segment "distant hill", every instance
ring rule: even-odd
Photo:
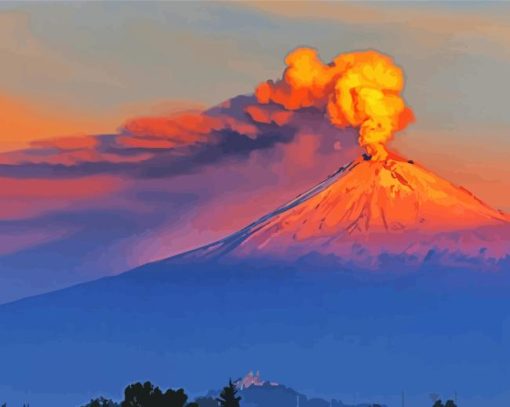
[[[298,392],[291,388],[278,383],[262,380],[259,373],[250,372],[245,376],[235,381],[242,399],[241,403],[242,407],[361,407],[384,406],[379,404],[364,403],[356,404],[344,404],[342,401],[334,399],[328,400],[320,398],[310,398],[303,394]],[[220,391],[210,391],[207,396],[198,398],[197,401],[200,407],[217,407],[216,398]]]

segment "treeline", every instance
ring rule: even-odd
[[[433,405],[433,407],[457,407],[457,404],[452,400],[447,400],[445,404],[442,403],[442,400],[437,400]]]
[[[81,407],[240,407],[240,403],[241,397],[237,395],[238,390],[235,384],[230,380],[227,386],[225,386],[221,392],[219,397],[215,399],[207,397],[197,399],[195,402],[188,403],[188,396],[182,388],[177,390],[170,389],[163,391],[158,387],[149,382],[132,384],[126,387],[124,391],[124,400],[119,403],[113,401],[102,397],[93,400]]]
[[[188,396],[182,388],[176,390],[170,389],[164,391],[159,388],[148,381],[144,383],[135,383],[127,386],[124,391],[124,398],[120,403],[103,397],[97,398],[80,407],[240,407],[241,398],[238,394],[238,389],[230,379],[228,385],[223,388],[218,398],[206,397],[197,398],[194,402],[188,402]],[[436,400],[432,407],[458,407],[456,403],[452,400],[448,400],[443,404],[442,400]],[[8,407],[6,403],[2,403],[0,407]],[[374,404],[370,407],[382,407],[378,404]],[[23,407],[29,407],[29,404],[23,404]]]

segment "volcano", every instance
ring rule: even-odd
[[[233,373],[254,365],[295,388],[314,388],[316,392],[345,398],[354,389],[360,389],[364,397],[395,406],[403,387],[413,406],[428,407],[430,389],[447,392],[453,387],[463,394],[463,407],[478,407],[480,392],[508,404],[510,397],[507,391],[509,359],[510,322],[509,217],[487,206],[465,189],[454,186],[421,166],[392,154],[385,160],[373,160],[365,156],[346,165],[318,185],[236,233],[204,247],[143,266],[120,275],[0,306],[0,358],[6,367],[0,371],[0,388],[10,402],[29,399],[39,404],[65,407],[101,394],[117,397],[119,389],[132,381],[149,379],[157,383],[177,383],[196,395],[217,387]]]
[[[396,406],[404,389],[410,406],[430,407],[429,393],[450,394],[455,389],[463,407],[510,405],[510,328],[510,217],[484,204],[470,192],[447,181],[418,164],[386,151],[386,144],[412,121],[413,113],[401,96],[404,74],[390,58],[373,51],[348,53],[325,65],[313,49],[297,49],[286,58],[287,66],[281,80],[263,82],[256,90],[256,100],[244,97],[209,110],[206,115],[227,115],[222,136],[211,126],[211,138],[199,132],[198,141],[209,140],[192,155],[182,155],[183,163],[206,162],[231,150],[249,152],[294,140],[301,130],[314,133],[354,129],[360,147],[373,156],[364,155],[345,165],[315,187],[230,236],[197,249],[148,264],[113,277],[104,278],[0,306],[0,402],[60,407],[80,404],[98,394],[119,399],[121,389],[130,382],[150,380],[161,387],[185,387],[189,394],[203,394],[206,389],[221,388],[229,376],[249,368],[262,369],[275,379],[299,389],[346,400],[358,393],[361,399]],[[135,174],[158,175],[172,155],[156,157]],[[345,155],[354,151],[347,138],[339,144]],[[110,135],[101,139],[106,152],[113,146]],[[257,137],[238,133],[255,126]],[[153,134],[157,146],[161,146],[159,129]],[[148,140],[143,132],[130,141]],[[100,259],[109,265],[108,250]],[[28,255],[23,264],[37,261]],[[176,157],[185,151],[176,149]]]
[[[466,189],[456,186],[416,163],[391,153],[386,160],[372,160],[366,155],[341,168],[323,182],[240,231],[224,239],[180,257],[180,259],[226,259],[271,258],[286,261],[294,261],[312,253],[332,257],[341,265],[376,270],[393,271],[396,266],[395,261],[388,263],[389,258],[397,258],[407,266],[419,266],[432,262],[445,266],[457,267],[498,268],[510,254],[510,216],[488,206]]]

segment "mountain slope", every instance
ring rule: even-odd
[[[429,407],[429,391],[445,392],[455,388],[463,395],[463,407],[479,407],[480,395],[509,404],[510,316],[508,245],[508,217],[480,202],[468,192],[403,159],[393,157],[385,163],[360,159],[346,166],[314,188],[237,233],[205,247],[118,275],[0,307],[0,359],[6,368],[0,370],[0,391],[11,405],[28,400],[39,405],[68,406],[101,394],[118,399],[113,392],[130,382],[150,379],[157,384],[186,387],[192,393],[203,394],[204,389],[219,387],[232,373],[254,366],[295,387],[343,398],[357,390],[364,397],[395,406],[403,387],[410,403],[418,407]],[[408,269],[411,263],[420,266],[417,273],[389,273]],[[479,273],[492,266],[502,273]],[[381,273],[362,272],[367,267]]]
[[[481,263],[493,265],[505,260],[510,253],[510,217],[505,214],[486,205],[466,189],[456,186],[417,164],[392,154],[388,160],[377,161],[361,158],[340,169],[326,180],[294,200],[225,239],[185,255],[180,258],[219,258],[273,257],[292,261],[311,253],[334,256],[342,263],[374,269],[382,267],[381,256],[403,256],[408,264],[419,265],[435,256],[441,264],[480,267]]]

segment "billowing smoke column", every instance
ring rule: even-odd
[[[266,104],[272,102],[279,104],[289,110],[295,110],[306,107],[315,107],[326,111],[332,124],[341,128],[351,126],[359,129],[359,142],[375,160],[384,160],[388,154],[384,146],[392,137],[395,132],[404,129],[414,118],[413,113],[400,95],[404,85],[403,71],[393,63],[391,58],[375,51],[355,52],[337,55],[330,64],[324,64],[320,59],[316,50],[309,48],[299,48],[289,53],[285,60],[287,66],[281,80],[264,82],[257,87],[256,94],[259,103]]]

